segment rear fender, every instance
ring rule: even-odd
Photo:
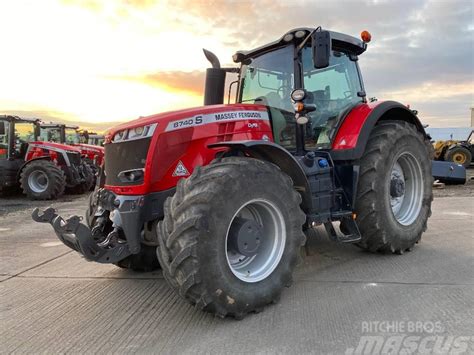
[[[300,194],[302,198],[302,207],[305,212],[308,212],[311,208],[311,192],[307,178],[301,167],[294,157],[286,150],[280,146],[274,143],[262,140],[250,140],[246,141],[240,141],[226,142],[211,144],[207,147],[212,148],[216,148],[229,147],[228,151],[224,153],[224,156],[229,153],[238,151],[243,153],[247,156],[258,159],[268,161],[276,165],[292,179],[295,188]]]
[[[375,126],[380,122],[391,120],[395,120],[404,121],[413,124],[426,138],[428,137],[418,117],[406,106],[400,103],[393,101],[386,101],[382,102],[378,102],[356,106],[345,118],[338,131],[332,145],[331,155],[334,160],[356,160],[361,158],[365,150],[370,134]]]

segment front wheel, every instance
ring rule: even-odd
[[[414,126],[405,122],[397,121],[389,121],[381,123],[375,127],[371,134],[364,154],[361,160],[356,204],[355,209],[358,224],[362,238],[359,246],[370,251],[391,252],[400,254],[412,248],[420,239],[422,234],[427,229],[427,220],[431,214],[432,190],[432,179],[431,168],[432,146]]]
[[[255,159],[233,157],[216,161],[205,167],[196,169],[190,178],[180,181],[174,196],[165,202],[165,216],[158,229],[159,244],[158,255],[166,279],[173,289],[189,302],[201,309],[222,317],[228,315],[240,318],[249,312],[258,311],[265,306],[278,300],[283,288],[290,286],[294,267],[305,239],[302,229],[305,217],[299,206],[301,202],[300,196],[294,189],[291,179],[273,164]]]
[[[64,192],[66,181],[64,172],[54,163],[48,160],[42,159],[29,162],[21,172],[20,181],[21,187],[24,193],[30,198],[36,200],[46,200],[55,199],[62,195]]]
[[[68,189],[68,192],[72,194],[81,194],[85,193],[94,189],[94,174],[92,169],[90,165],[84,161],[82,161],[79,167],[79,174],[82,179],[80,183]]]

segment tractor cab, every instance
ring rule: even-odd
[[[85,143],[83,136],[81,136],[78,126],[73,126],[64,124],[48,123],[42,123],[40,126],[40,131],[39,140],[60,143],[70,144],[70,145],[74,144]]]
[[[90,132],[88,135],[88,139],[87,143],[93,145],[99,146],[103,146],[104,145],[105,137],[104,135],[97,134],[93,132]]]
[[[38,133],[39,121],[38,119],[32,119],[22,118],[15,116],[0,116],[0,159],[4,159],[15,160],[19,159],[23,160],[25,158],[29,143],[36,141]]]
[[[289,31],[278,40],[249,51],[239,51],[233,55],[233,61],[240,64],[236,101],[240,103],[251,103],[264,105],[268,108],[271,118],[274,140],[278,144],[291,151],[302,153],[305,149],[329,148],[337,130],[338,125],[346,114],[357,105],[365,102],[365,92],[358,64],[358,56],[364,52],[371,35],[364,31],[363,40],[333,31],[324,31],[319,27],[316,29],[300,28]],[[292,97],[293,90],[298,90],[299,97]],[[300,118],[295,121],[295,114]],[[227,72],[231,69],[220,69]]]

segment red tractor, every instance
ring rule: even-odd
[[[105,138],[105,136],[101,134],[97,134],[93,132],[89,133],[88,134],[88,138],[86,143],[96,146],[101,146],[101,148],[104,144]]]
[[[106,138],[104,167],[99,177],[98,188],[91,197],[85,226],[77,215],[65,220],[52,209],[32,212],[35,221],[51,223],[59,239],[91,260],[101,263],[115,263],[122,267],[148,270],[161,265],[165,277],[170,286],[187,301],[201,309],[222,317],[227,315],[240,318],[278,300],[283,289],[291,285],[292,277],[305,237],[315,226],[324,225],[330,239],[340,243],[352,243],[369,251],[401,254],[412,249],[426,229],[432,201],[431,145],[420,121],[406,105],[391,101],[368,103],[358,64],[359,56],[366,50],[370,35],[363,31],[363,40],[319,28],[294,28],[275,41],[249,51],[238,51],[233,58],[240,68],[221,68],[218,59],[210,52],[204,51],[213,67],[207,70],[204,106],[144,117],[112,128]],[[236,104],[223,104],[225,79],[228,72],[239,73]]]
[[[88,144],[89,138],[89,133],[85,130],[80,130],[78,126],[73,126],[64,124],[50,123],[42,123],[40,127],[40,136],[42,140],[72,145],[79,148],[83,159],[89,166],[95,176],[97,173],[99,168],[103,161],[104,155],[104,148],[93,144]]]
[[[6,190],[20,186],[24,194],[32,199],[43,200],[54,199],[63,194],[66,188],[72,192],[78,193],[90,190],[93,182],[93,176],[89,168],[81,159],[81,151],[77,148],[52,142],[45,142],[38,139],[40,124],[39,119],[26,119],[15,116],[4,115],[0,117],[0,190]]]

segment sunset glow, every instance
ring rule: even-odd
[[[0,2],[0,42],[3,50],[0,62],[0,106],[2,113],[17,113],[27,117],[37,116],[49,120],[67,120],[85,124],[110,123],[132,119],[141,116],[181,108],[201,105],[204,71],[208,64],[201,52],[203,47],[214,51],[224,64],[231,64],[231,55],[237,50],[251,48],[275,39],[291,28],[319,24],[335,30],[357,35],[364,24],[341,22],[338,18],[348,18],[350,10],[331,19],[331,7],[322,2],[314,18],[290,19],[286,16],[290,4],[283,2],[263,2],[260,8],[248,2],[231,3],[219,2],[174,2],[139,0],[132,1],[68,0],[55,0],[27,1],[20,0]],[[369,95],[408,101],[412,106],[421,105],[421,113],[435,121],[446,114],[429,105],[443,99],[457,104],[456,125],[463,124],[462,111],[468,119],[473,93],[473,74],[472,65],[462,81],[444,74],[451,69],[445,67],[423,75],[418,82],[389,83],[379,73],[405,70],[410,77],[412,68],[390,61],[388,53],[394,44],[405,40],[394,35],[378,33],[376,23],[370,30],[374,39],[360,63],[367,76],[366,84]],[[415,52],[430,28],[429,11],[413,13],[417,25],[426,27],[412,29],[407,47]],[[461,24],[468,35],[472,35],[473,29],[472,23]],[[384,65],[394,65],[384,69],[380,58],[384,52],[387,59]],[[466,5],[472,16],[472,5],[467,2],[460,2]],[[374,2],[369,4],[379,10],[381,4]],[[471,64],[473,58],[471,37],[470,48]],[[266,13],[259,13],[264,6]],[[407,11],[400,6],[401,13]]]

